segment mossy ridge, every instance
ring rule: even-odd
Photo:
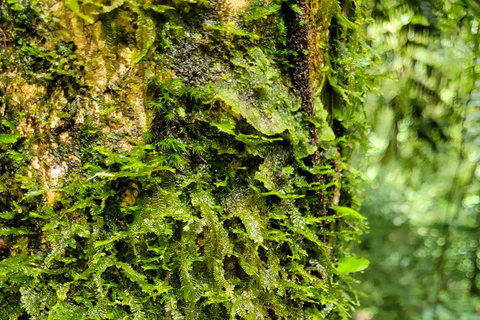
[[[220,2],[194,4],[181,2],[164,5],[115,1],[97,15],[92,5],[76,2],[82,15],[105,22],[105,34],[109,51],[132,48],[130,70],[103,88],[117,104],[129,85],[137,86],[140,75],[145,76],[145,95],[151,99],[151,133],[144,135],[148,142],[140,143],[131,132],[104,137],[93,116],[74,132],[81,133],[75,143],[89,150],[65,149],[54,156],[61,160],[73,152],[82,164],[69,170],[55,186],[45,186],[39,173],[29,165],[35,155],[33,138],[21,138],[2,144],[0,155],[8,160],[0,172],[7,182],[1,191],[3,230],[10,230],[1,239],[12,244],[12,250],[1,249],[0,278],[2,301],[0,313],[5,318],[28,315],[39,318],[174,319],[308,319],[312,317],[345,318],[356,302],[348,295],[351,278],[335,272],[332,257],[344,255],[348,243],[357,239],[363,226],[360,220],[351,219],[334,230],[326,221],[343,220],[332,213],[320,218],[315,209],[318,190],[324,190],[325,201],[330,204],[338,187],[337,149],[348,148],[353,134],[362,135],[361,121],[332,137],[326,124],[343,119],[332,105],[315,104],[316,113],[300,108],[301,98],[294,94],[285,56],[292,54],[281,37],[273,41],[273,35],[286,35],[282,24],[285,19],[276,1],[258,8],[248,8],[233,19],[225,20],[225,12],[209,13],[214,8],[230,11]],[[97,86],[75,77],[77,85],[68,87],[64,125],[68,128],[70,118],[77,116],[78,101],[68,97]],[[324,166],[314,166],[308,159],[319,147],[309,137],[311,123],[325,132],[323,144]],[[33,82],[64,85],[60,79],[66,75],[54,71],[51,79],[32,77]],[[352,205],[351,191],[344,176],[342,183],[342,205]],[[121,20],[127,17],[141,20],[137,30],[132,30]],[[18,125],[24,115],[8,112],[6,119]],[[354,90],[347,77],[337,77],[337,85]],[[268,31],[263,36],[252,21],[260,20]],[[107,121],[114,110],[106,103],[102,120]],[[1,134],[16,134],[10,126],[3,124]],[[332,79],[340,70],[332,68],[327,75]],[[325,178],[321,183],[311,177],[320,174]],[[329,238],[336,238],[335,248],[330,248]],[[345,46],[344,55],[349,56],[351,47]],[[358,110],[351,108],[350,115],[357,117]],[[26,75],[38,72],[29,66]],[[339,60],[332,67],[344,68]],[[19,176],[13,177],[11,169],[16,169]],[[13,25],[21,22],[9,20]]]

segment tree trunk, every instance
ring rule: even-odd
[[[353,175],[345,160],[355,143],[364,138],[361,98],[367,79],[358,60],[367,57],[359,27],[347,18],[354,17],[359,24],[363,18],[359,2],[329,0],[256,2],[247,0],[155,1],[0,1],[0,27],[6,41],[1,49],[0,99],[0,319],[268,319],[345,318],[355,303],[349,284],[353,278],[335,269],[335,261],[346,254],[347,245],[362,232],[361,216],[346,207],[356,206]]]

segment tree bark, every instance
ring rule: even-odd
[[[344,159],[364,132],[361,115],[361,96],[365,89],[360,68],[355,69],[352,59],[364,54],[360,29],[349,18],[363,19],[359,3],[305,0],[260,2],[243,0],[218,1],[42,1],[0,1],[0,26],[6,42],[1,49],[0,152],[0,314],[2,319],[253,319],[313,319],[346,317],[354,304],[350,276],[335,271],[335,260],[347,253],[346,246],[360,234],[363,225],[357,215],[334,212],[329,206],[355,206],[355,192]]]

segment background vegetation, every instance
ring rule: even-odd
[[[370,137],[371,147],[364,170],[367,178],[367,188],[361,212],[369,218],[370,233],[363,238],[357,252],[373,261],[370,268],[359,278],[364,295],[361,300],[363,310],[356,314],[359,319],[478,319],[480,315],[480,201],[479,168],[480,153],[479,124],[480,118],[479,47],[479,3],[472,1],[401,1],[381,0],[372,2],[372,16],[376,19],[367,32],[374,39],[373,46],[383,60],[378,72],[382,75],[378,96],[370,96],[366,103],[367,117],[372,126]]]

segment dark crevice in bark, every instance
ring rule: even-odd
[[[309,9],[306,3],[306,0],[296,0],[294,4],[302,11],[302,15],[292,9],[286,4],[284,4],[282,10],[284,14],[288,35],[288,48],[296,53],[296,55],[292,55],[291,60],[292,67],[291,70],[291,76],[297,93],[301,99],[303,109],[307,111],[311,118],[313,115],[313,106],[311,82],[312,69],[311,65],[309,49],[309,41],[310,37],[308,15]]]
[[[287,28],[289,49],[297,53],[292,55],[290,61],[292,67],[290,71],[296,93],[300,96],[303,110],[307,112],[309,118],[313,120],[315,116],[312,87],[312,56],[310,50],[310,10],[306,0],[295,0],[290,6],[284,3],[282,9]],[[323,192],[318,192],[318,202],[314,209],[320,215],[324,215],[325,211],[325,201]],[[322,166],[322,156],[320,150],[317,149],[313,155],[305,160],[315,166]],[[311,123],[309,126],[310,134],[310,144],[318,146],[319,142],[318,137],[318,132],[315,124]],[[312,177],[313,182],[323,182],[323,176],[317,174]],[[293,6],[301,10],[302,14],[294,10]]]

